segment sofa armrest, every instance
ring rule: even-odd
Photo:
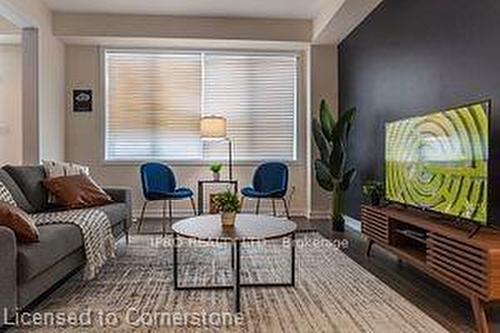
[[[0,327],[4,325],[15,313],[17,304],[17,247],[15,233],[9,228],[0,226]]]
[[[131,188],[127,187],[103,187],[104,191],[111,197],[113,201],[120,203],[125,203],[127,207],[127,218],[126,225],[127,231],[131,225],[132,221],[132,192]]]

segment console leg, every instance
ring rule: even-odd
[[[470,238],[474,237],[474,236],[481,228],[481,226],[479,225],[475,225],[468,233],[467,237]]]
[[[372,247],[373,247],[374,241],[370,239],[368,242],[368,244],[366,252],[366,256],[368,257],[370,256]]]
[[[478,333],[490,333],[490,329],[488,323],[487,314],[486,316],[485,306],[484,302],[480,300],[477,297],[473,296],[470,299],[473,311],[476,324],[476,328]]]

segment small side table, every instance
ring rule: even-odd
[[[236,180],[199,180],[198,183],[198,215],[202,215],[204,211],[204,186],[207,184],[228,184],[233,186],[234,188],[234,193],[237,194],[238,192],[238,181]]]

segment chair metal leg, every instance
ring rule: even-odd
[[[245,198],[246,197],[242,196],[240,206],[239,212],[240,214],[243,210],[244,202]]]
[[[275,201],[276,200],[272,199],[271,198],[272,202],[273,216],[276,216],[276,208]]]
[[[169,225],[171,226],[173,221],[172,212],[172,201],[170,200],[168,200],[169,206]]]
[[[283,201],[286,214],[287,218],[290,219],[290,215],[288,205],[285,198],[283,196],[282,201]]]
[[[191,197],[190,199],[192,208],[193,210],[194,216],[197,216],[197,213],[195,203],[193,198]]]
[[[162,237],[164,237],[166,232],[166,202],[164,199],[163,203],[162,212]]]
[[[256,210],[256,212],[255,212],[258,216],[260,208],[260,199],[261,198],[257,199]]]
[[[137,232],[140,233],[141,228],[144,220],[144,216],[146,207],[147,207],[148,201],[145,201],[142,207],[141,212],[140,218],[138,222]]]

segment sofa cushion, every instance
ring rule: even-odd
[[[28,201],[24,195],[22,191],[10,175],[4,170],[0,168],[0,181],[8,190],[16,203],[20,208],[29,213],[33,213],[34,209]]]
[[[107,205],[96,208],[104,212],[108,217],[112,226],[117,225],[115,224],[122,223],[127,217],[127,207],[125,203],[115,203]]]
[[[43,181],[45,178],[45,172],[43,166],[12,166],[8,165],[3,167],[3,168],[12,178],[17,184],[30,204],[33,208],[33,212],[41,212],[47,209],[48,205],[48,193],[43,185]]]
[[[69,224],[55,224],[51,225],[43,225],[38,227],[39,231],[39,243],[22,243],[18,244],[18,273],[19,281],[24,282],[30,280],[73,252],[83,246],[81,232],[77,226]]]
[[[55,198],[55,201],[58,205],[67,209],[76,209],[100,206],[113,203],[111,197],[87,175],[81,174],[83,175],[61,176],[63,177],[47,178],[43,183],[44,185]]]
[[[30,215],[20,208],[18,206],[0,202],[0,224],[9,228],[14,232],[18,241],[23,242],[39,242],[39,233],[38,229],[35,225]]]
[[[47,178],[53,178],[65,176],[76,175],[85,175],[89,176],[90,171],[89,167],[73,163],[48,160],[41,161],[45,171],[45,173]],[[49,191],[49,195],[48,199],[49,203],[56,204],[56,199]]]

